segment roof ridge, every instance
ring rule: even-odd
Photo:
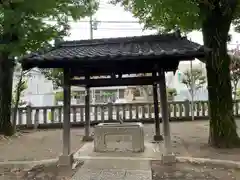
[[[116,44],[130,42],[132,43],[137,42],[146,42],[146,40],[152,41],[167,40],[169,41],[169,37],[170,38],[174,39],[172,40],[181,39],[185,37],[180,37],[174,32],[175,33],[161,34],[154,34],[142,36],[138,36],[120,37],[108,38],[85,40],[67,41],[60,42],[57,46],[58,48],[61,47],[66,47],[85,46],[102,45],[107,44]]]

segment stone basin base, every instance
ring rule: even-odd
[[[94,151],[97,152],[125,152],[129,151],[134,152],[143,152],[144,150],[144,134],[143,127],[142,123],[125,123],[121,124],[117,123],[101,123],[96,126],[95,125],[94,136]]]

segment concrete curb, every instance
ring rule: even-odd
[[[30,169],[35,166],[37,165],[46,164],[50,164],[55,163],[59,160],[57,159],[44,159],[46,160],[32,161],[6,161],[0,162],[0,167],[2,166],[13,169],[17,168],[26,169]]]
[[[200,164],[205,164],[212,165],[223,166],[229,168],[234,168],[239,169],[240,167],[240,161],[223,160],[218,159],[202,158],[186,157],[176,157],[177,162],[184,163],[189,162],[187,163]]]
[[[182,163],[204,164],[209,165],[214,165],[221,166],[229,168],[233,168],[240,169],[240,161],[223,160],[206,158],[183,157],[178,156],[180,157],[176,157],[176,161]],[[37,165],[46,164],[50,164],[55,163],[59,160],[57,159],[44,159],[46,160],[32,161],[6,161],[0,162],[0,166],[4,166],[5,167],[14,169],[15,168],[30,169],[35,166]],[[141,160],[146,161],[155,160],[159,160],[162,158],[151,157],[153,158],[133,157],[99,157],[82,156],[78,157],[75,157],[74,160],[90,160],[99,159],[112,159],[121,160],[119,159],[128,160]]]

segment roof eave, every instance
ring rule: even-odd
[[[81,59],[77,58],[56,58],[48,59],[38,58],[36,57],[23,59],[21,63],[24,70],[27,70],[35,67],[42,68],[57,68],[72,67],[77,65],[86,64],[84,63],[89,64],[96,63],[98,60],[98,63],[111,60],[115,62],[130,60],[135,60],[140,61],[138,60],[144,59],[148,60],[146,63],[149,63],[149,60],[151,60],[155,61],[159,59],[179,59],[179,61],[187,61],[192,60],[196,58],[204,58],[205,56],[205,52],[201,51],[194,51],[190,52],[190,51],[186,53],[176,54],[168,54],[154,55],[150,55],[142,57],[140,55],[138,56],[128,56],[110,57],[112,56],[105,57],[85,58]]]

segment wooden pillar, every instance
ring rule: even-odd
[[[159,111],[158,96],[157,87],[157,83],[154,83],[153,86],[153,94],[154,108],[155,124],[155,133],[154,138],[153,136],[154,141],[162,141],[163,139],[162,135],[160,133],[160,124]],[[156,73],[153,73],[153,77],[156,77]]]
[[[92,141],[93,139],[90,135],[90,88],[88,87],[86,87],[85,100],[85,134],[83,138],[83,141]]]
[[[70,78],[70,74],[69,69],[64,69],[64,81],[63,90],[64,98],[63,109],[64,113],[63,128],[63,152],[62,156],[59,157],[59,165],[66,166],[71,166],[73,162],[73,154],[72,156],[71,151],[70,146],[71,148],[70,141],[70,126],[71,128],[70,116],[71,110],[70,112],[71,104],[71,99],[70,94],[71,96]]]
[[[166,87],[165,76],[164,71],[160,71],[159,73],[160,83],[159,82],[160,88],[160,97],[161,107],[162,121],[163,125],[164,143],[165,149],[164,156],[169,157],[172,155],[171,144],[170,129],[169,118],[168,109],[167,94]],[[171,158],[168,158],[165,160],[169,161],[173,161],[175,159]]]

